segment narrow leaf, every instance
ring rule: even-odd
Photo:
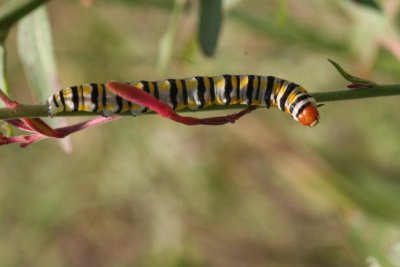
[[[0,32],[6,31],[14,24],[23,17],[44,3],[49,0],[19,0],[17,1],[7,1],[1,6],[0,11]]]
[[[0,88],[4,93],[8,95],[9,93],[9,88],[8,81],[6,75],[6,50],[5,45],[2,41],[0,44]],[[3,107],[5,107],[5,105],[3,101],[0,101],[0,108]]]
[[[4,43],[8,33],[9,28],[24,16],[48,0],[20,0],[18,1],[7,1],[1,6],[0,11],[0,88],[7,94],[9,94],[9,90],[8,81],[6,75],[6,49]],[[5,106],[0,101],[0,108]]]
[[[51,137],[58,138],[62,138],[67,136],[78,131],[94,127],[100,125],[122,118],[121,116],[114,116],[110,117],[100,117],[87,121],[72,125],[64,127],[54,129],[50,127],[49,129],[57,136],[53,136],[42,134],[39,132],[29,135],[23,135],[17,136],[7,137],[0,133],[0,145],[4,145],[8,144],[19,143],[23,149],[29,145],[47,138]],[[20,122],[12,121],[12,124],[20,125]]]
[[[17,40],[19,56],[21,60],[28,81],[35,94],[38,99],[44,99],[51,95],[54,90],[58,90],[60,88],[55,59],[51,30],[51,26],[48,18],[46,6],[42,6],[29,15],[24,18],[18,23]],[[73,150],[69,139],[63,139],[60,143],[64,152],[69,153]],[[53,124],[58,125],[63,124],[64,119]]]
[[[382,10],[380,5],[374,0],[352,0],[352,1],[361,5],[367,6],[375,9],[380,11]]]
[[[370,86],[377,85],[375,82],[367,80],[351,75],[344,70],[339,64],[334,61],[330,59],[327,60],[336,68],[336,69],[344,78],[354,84],[366,86]]]
[[[165,72],[171,60],[173,51],[175,46],[174,45],[176,37],[176,34],[178,30],[178,23],[182,15],[186,1],[187,0],[175,0],[172,14],[168,23],[166,32],[165,32],[160,41],[159,48],[159,52],[157,64],[158,70],[162,72]]]
[[[281,0],[277,3],[279,3],[276,15],[276,20],[277,18],[278,25],[283,26],[286,24],[287,19],[288,15],[287,4],[287,0]]]
[[[58,81],[51,31],[46,8],[45,7],[41,7],[34,12],[20,21],[18,25],[18,31],[17,36],[19,56],[24,67],[25,73],[31,86],[39,99],[43,99],[52,93],[52,90],[60,88]]]
[[[199,28],[198,30],[200,46],[204,54],[211,57],[215,53],[221,28],[222,20],[222,4],[221,0],[200,0]]]

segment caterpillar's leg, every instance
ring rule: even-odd
[[[141,107],[141,109],[137,109],[137,108],[130,107],[129,112],[131,115],[135,117],[140,115],[144,113],[145,111],[146,113],[147,107]]]
[[[197,125],[201,124],[206,125],[219,125],[229,123],[233,123],[241,117],[246,114],[254,110],[256,106],[251,106],[241,111],[241,112],[224,116],[205,118],[197,118],[186,116],[182,116],[176,113],[171,107],[157,99],[150,94],[144,91],[134,87],[128,84],[116,82],[107,82],[107,88],[116,94],[127,100],[140,105],[144,106],[161,115],[162,116],[183,124],[190,125]]]
[[[105,118],[111,117],[115,115],[116,115],[115,112],[109,110],[103,109],[105,110],[101,111],[103,117],[107,117]]]

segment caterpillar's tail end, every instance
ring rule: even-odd
[[[305,126],[313,127],[314,126],[318,124],[319,120],[319,113],[316,105],[315,104],[311,104],[306,107],[303,110],[298,116],[297,118],[299,122]]]
[[[53,116],[53,112],[50,106],[50,103],[48,99],[46,102],[46,104],[48,108],[47,107],[47,112],[48,116],[52,118]]]
[[[49,117],[53,118],[55,114],[56,114],[63,111],[64,110],[64,106],[62,106],[56,102],[55,97],[54,99],[52,95],[46,102],[47,107],[47,112]]]
[[[47,100],[49,101],[46,101],[46,105],[48,106],[47,113],[50,118],[54,118],[53,117],[56,112],[55,111],[55,107],[52,101],[51,100]]]

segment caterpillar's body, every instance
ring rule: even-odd
[[[222,75],[213,77],[195,77],[183,79],[169,79],[157,81],[144,81],[134,82],[129,84],[150,94],[162,102],[166,103],[175,110],[181,110],[185,108],[195,110],[213,105],[226,105],[245,104],[253,106],[277,107],[282,111],[289,113],[296,120],[307,126],[313,126],[318,123],[319,115],[314,98],[308,94],[304,88],[294,83],[271,76],[243,75]],[[102,112],[105,116],[130,111],[134,116],[150,111],[145,107],[128,101],[113,93],[103,84],[90,83],[90,84],[68,87],[51,96],[48,101],[49,109],[49,115],[52,116],[59,112],[68,111]]]

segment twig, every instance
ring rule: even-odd
[[[349,89],[334,91],[312,93],[312,95],[318,103],[358,99],[377,97],[400,95],[400,84],[396,84],[394,85],[378,85],[365,88],[353,89],[349,90]],[[14,110],[9,108],[0,108],[0,120],[24,118],[31,118],[48,117],[47,105],[20,105],[18,109]],[[100,113],[76,112],[61,112],[54,115],[57,117],[82,116],[97,116],[102,114]],[[246,105],[238,105],[226,106],[223,105],[219,106],[213,106],[198,110],[203,111],[234,109],[242,109],[246,107]],[[120,114],[121,115],[130,115],[130,113]],[[184,110],[181,112],[187,112],[191,110]]]

